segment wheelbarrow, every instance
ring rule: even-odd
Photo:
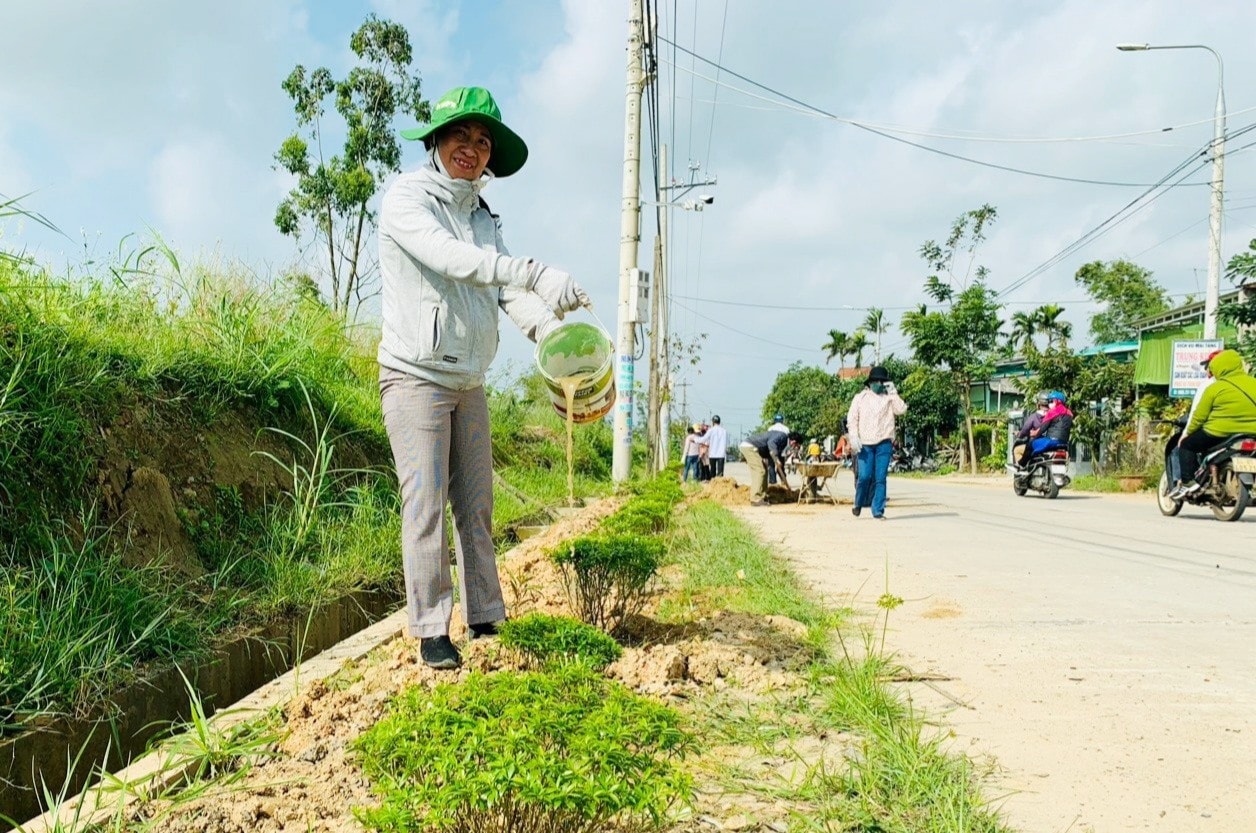
[[[798,503],[813,503],[825,500],[836,506],[837,498],[832,494],[828,484],[829,479],[833,477],[841,464],[836,460],[826,462],[799,462],[797,470],[803,481],[798,493]]]

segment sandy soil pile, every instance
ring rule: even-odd
[[[174,807],[161,801],[145,808],[143,821],[157,820],[150,830],[168,833],[265,833],[272,831],[360,831],[351,809],[375,801],[352,756],[351,742],[384,715],[390,699],[406,687],[458,681],[471,672],[524,668],[523,660],[495,642],[480,641],[463,646],[464,666],[456,672],[435,672],[419,663],[416,640],[401,638],[380,647],[362,662],[348,664],[337,677],[308,684],[284,709],[285,735],[275,757],[253,767],[239,783]],[[799,672],[811,658],[804,625],[784,617],[760,617],[722,611],[688,624],[667,624],[646,615],[627,622],[624,655],[608,669],[607,675],[638,691],[683,707],[704,691],[723,690],[738,698],[772,697],[802,687]],[[615,498],[595,503],[517,547],[502,564],[503,587],[513,616],[532,611],[569,614],[559,575],[545,553],[562,539],[591,530],[619,505]],[[697,815],[676,831],[723,829],[784,830],[785,809],[767,806],[750,797],[729,794],[713,785],[699,792]],[[788,750],[766,767],[796,766],[796,750]],[[662,575],[656,602],[680,576],[671,571]],[[735,483],[712,481],[735,495]]]

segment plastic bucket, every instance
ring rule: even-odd
[[[566,397],[562,387],[557,380],[561,377],[579,376],[583,379],[576,390],[572,408],[572,420],[576,423],[593,422],[605,416],[613,407],[616,396],[614,377],[614,345],[608,334],[599,327],[588,323],[574,322],[560,325],[538,342],[535,353],[535,362],[543,378],[555,409],[562,418],[567,419]]]

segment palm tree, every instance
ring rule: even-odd
[[[1047,337],[1047,347],[1050,348],[1054,346],[1058,337],[1060,347],[1066,347],[1068,339],[1071,335],[1071,323],[1059,319],[1065,310],[1057,304],[1044,304],[1036,309],[1032,314],[1039,332],[1043,332]]]
[[[881,350],[882,336],[889,330],[891,325],[886,317],[883,308],[870,308],[861,327],[873,335],[875,342],[875,362],[879,364],[881,359]]]
[[[1039,327],[1039,319],[1035,313],[1015,312],[1011,319],[1011,329],[1008,339],[1009,346],[1014,352],[1021,350],[1027,353],[1036,349],[1034,339]]]
[[[839,357],[839,368],[844,367],[844,360],[850,353],[849,347],[850,337],[844,332],[832,328],[829,332],[829,341],[821,345],[821,349],[826,351],[826,364],[834,357]]]
[[[855,357],[855,368],[862,367],[862,356],[864,351],[872,344],[863,328],[859,328],[855,332],[848,341],[847,346],[848,352]]]

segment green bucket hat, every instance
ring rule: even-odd
[[[527,146],[519,136],[502,122],[500,111],[490,92],[482,87],[457,87],[448,91],[433,105],[431,121],[428,126],[399,131],[402,137],[411,140],[425,140],[439,129],[454,123],[470,119],[483,123],[492,135],[493,147],[487,167],[497,177],[507,177],[518,171],[524,164],[528,156]]]

